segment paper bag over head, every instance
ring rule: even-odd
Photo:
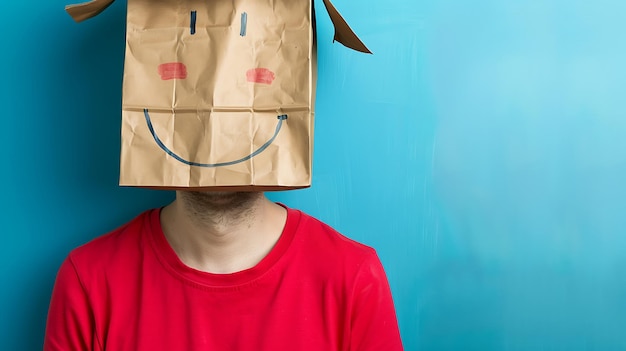
[[[278,190],[310,187],[311,179],[316,74],[316,38],[313,2],[307,0],[128,0],[125,56],[122,101],[122,136],[120,185],[173,189],[190,188],[208,190]],[[335,28],[335,40],[354,50],[370,53],[329,0],[322,0]],[[97,16],[115,0],[94,0],[86,3],[66,6],[66,11],[78,22]]]

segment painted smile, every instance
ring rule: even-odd
[[[278,121],[274,133],[270,139],[257,149],[251,153],[238,159],[226,162],[212,163],[203,163],[187,160],[173,152],[173,151],[162,142],[154,130],[148,109],[144,109],[144,114],[148,128],[157,145],[169,155],[178,161],[187,165],[201,167],[208,167],[206,168],[229,166],[237,164],[251,159],[267,149],[277,137],[282,127],[284,121],[289,117],[285,114],[277,116]]]

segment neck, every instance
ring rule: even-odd
[[[286,212],[284,208],[268,200],[262,193],[256,192],[241,193],[227,192],[223,193],[209,192],[177,192],[176,200],[162,210],[161,219],[164,234],[181,261],[192,268],[211,273],[233,273],[253,267],[269,253],[281,235],[286,219]]]

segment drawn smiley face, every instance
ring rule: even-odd
[[[200,1],[189,1],[187,10],[183,12],[178,6],[162,12],[154,21],[137,21],[136,27],[129,27],[124,90],[124,106],[142,111],[145,123],[156,146],[176,161],[194,167],[224,167],[247,161],[273,147],[274,142],[283,135],[293,114],[310,118],[312,99],[310,83],[311,67],[310,23],[303,19],[296,20],[279,15],[300,6],[299,13],[307,13],[311,4],[306,1],[276,1],[273,9],[266,2],[217,0],[212,2]],[[167,3],[156,1],[158,9]],[[308,123],[294,123],[306,128]],[[133,50],[136,45],[141,45],[141,50]]]

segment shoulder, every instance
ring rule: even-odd
[[[72,250],[69,254],[68,259],[79,273],[89,271],[95,271],[109,269],[118,265],[124,265],[138,255],[144,245],[144,232],[149,229],[151,217],[159,210],[155,209],[141,213],[130,221],[106,234],[100,236]]]
[[[299,224],[296,233],[295,239],[299,254],[315,262],[315,265],[321,268],[325,267],[332,271],[343,270],[349,274],[353,274],[369,266],[379,264],[378,256],[374,248],[363,243],[357,241],[341,233],[331,226],[312,216],[302,212],[298,211],[300,217]]]
[[[333,227],[310,215],[300,211],[300,224],[298,230],[300,234],[304,234],[306,238],[327,245],[332,245],[332,247],[337,249],[346,250],[358,256],[370,256],[375,253],[375,250],[371,247],[355,240],[339,232]]]

